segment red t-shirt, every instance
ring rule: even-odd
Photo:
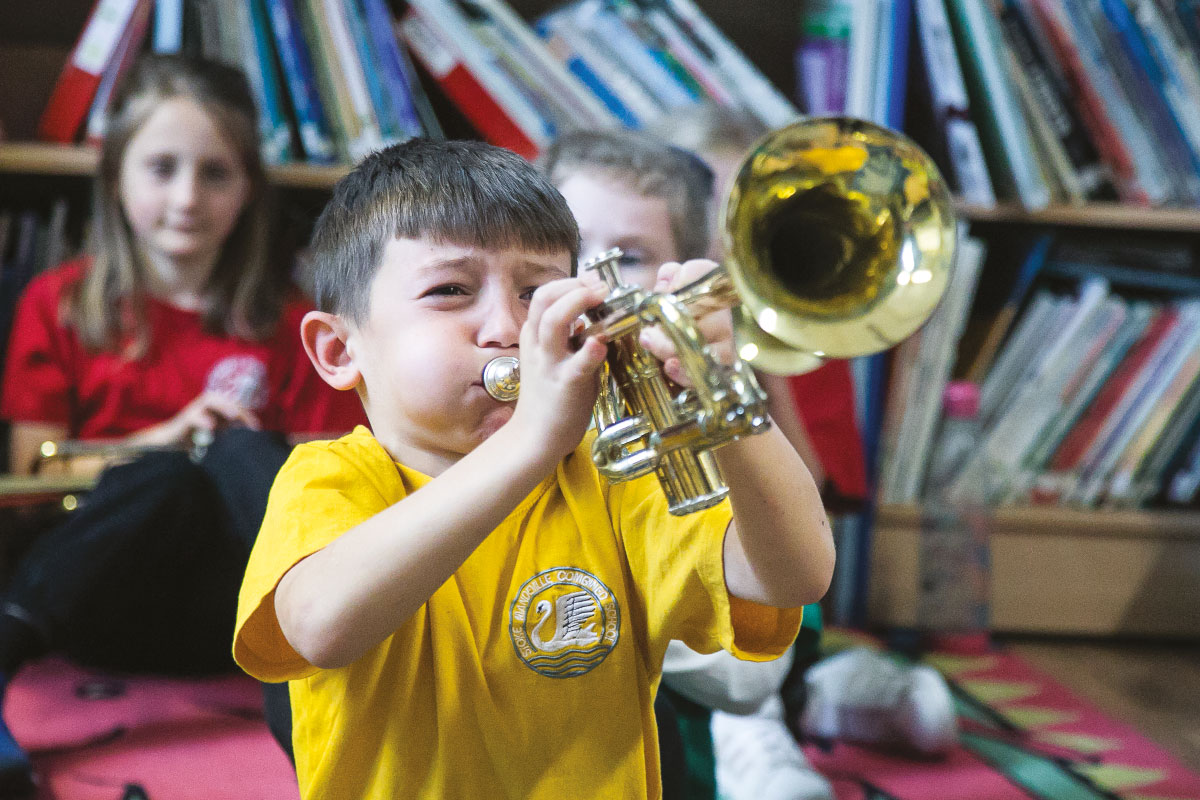
[[[829,361],[813,372],[791,377],[789,383],[803,423],[834,491],[843,500],[862,500],[869,496],[863,446],[855,415],[855,399],[853,381],[847,361]]]
[[[89,262],[79,259],[42,274],[30,283],[17,306],[6,362],[0,404],[0,416],[14,422],[65,424],[72,439],[119,438],[169,419],[206,389],[229,393],[257,414],[264,428],[288,434],[341,433],[367,421],[356,393],[335,391],[320,379],[304,352],[298,332],[300,321],[307,308],[298,294],[287,302],[275,335],[262,343],[206,331],[200,313],[177,308],[152,298],[147,300],[146,316],[150,331],[149,351],[140,359],[130,360],[112,352],[93,352],[81,344],[73,329],[64,325],[61,318],[62,299],[83,275]]]

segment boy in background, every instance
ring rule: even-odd
[[[710,254],[714,173],[696,155],[643,134],[625,131],[577,132],[563,135],[546,150],[539,163],[565,197],[580,227],[582,256],[588,257],[615,247],[622,249],[621,274],[626,282],[657,292],[668,288],[657,266]],[[701,655],[677,640],[669,645],[663,667],[664,695],[682,717],[682,730],[700,727],[707,734],[709,725],[689,726],[689,715],[706,724],[711,711],[711,746],[708,736],[687,739],[689,797],[713,797],[713,769],[695,755],[710,749],[714,758],[716,789],[729,800],[829,800],[834,795],[828,781],[810,766],[795,739],[782,720],[780,689],[793,662],[792,650],[772,662],[742,661],[723,651]],[[769,395],[772,420],[785,435],[816,477],[824,473],[787,393],[786,379],[775,379],[776,394]],[[808,660],[815,659],[819,630],[819,608],[805,608],[805,622],[797,646]],[[779,708],[775,718],[751,715],[770,703]],[[749,727],[751,736],[737,735]],[[671,755],[664,750],[664,766]]]
[[[301,335],[316,371],[334,388],[358,391],[371,424],[337,441],[300,446],[279,473],[241,591],[234,654],[244,669],[263,680],[290,680],[296,765],[303,797],[659,797],[660,789],[652,703],[667,642],[678,638],[702,653],[722,648],[748,659],[774,659],[788,648],[800,627],[801,607],[823,595],[832,576],[832,541],[814,481],[793,447],[774,429],[716,450],[731,499],[704,511],[673,518],[654,476],[611,485],[600,478],[591,460],[588,426],[606,347],[593,336],[576,349],[568,345],[578,317],[606,295],[593,275],[574,277],[579,232],[562,197],[532,166],[510,152],[479,143],[413,140],[371,155],[340,183],[317,224],[313,248],[317,308],[302,323]],[[480,383],[483,366],[499,355],[520,355],[523,387],[515,406],[491,400]],[[727,311],[701,319],[716,352],[731,355],[731,328]],[[645,331],[641,340],[676,377],[679,362],[661,338]],[[662,271],[673,287],[713,267],[695,260]]]

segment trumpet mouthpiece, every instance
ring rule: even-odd
[[[488,394],[495,399],[502,402],[508,402],[516,400],[519,394],[520,375],[519,360],[512,356],[501,356],[491,360],[485,365],[482,375],[482,383]]]

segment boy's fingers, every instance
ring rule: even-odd
[[[569,278],[551,281],[537,288],[532,296],[527,319],[536,326],[547,309],[561,297],[565,294],[578,286],[578,280]]]
[[[669,291],[674,291],[707,274],[718,266],[716,262],[706,259],[692,259],[675,266],[672,277],[672,281],[668,288]]]
[[[654,288],[655,293],[661,293],[670,291],[675,288],[674,284],[676,275],[681,265],[677,262],[667,262],[660,266]]]
[[[580,285],[567,292],[553,302],[540,317],[537,330],[539,340],[556,351],[563,352],[569,350],[569,338],[576,321],[583,313],[597,304],[603,298],[598,287]]]
[[[595,372],[605,360],[607,355],[607,347],[605,342],[601,337],[590,336],[583,342],[578,350],[569,357],[568,364],[581,375]]]

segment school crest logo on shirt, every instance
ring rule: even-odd
[[[224,358],[215,364],[209,372],[206,382],[206,391],[222,394],[230,397],[240,405],[251,410],[258,410],[265,406],[268,398],[267,369],[263,362],[256,357],[245,355],[237,355]]]
[[[583,570],[571,567],[559,567],[538,573],[522,586],[512,604],[509,623],[510,633],[517,654],[527,666],[544,676],[558,678],[575,677],[586,673],[601,663],[617,643],[620,629],[619,609],[615,596],[598,578]]]

